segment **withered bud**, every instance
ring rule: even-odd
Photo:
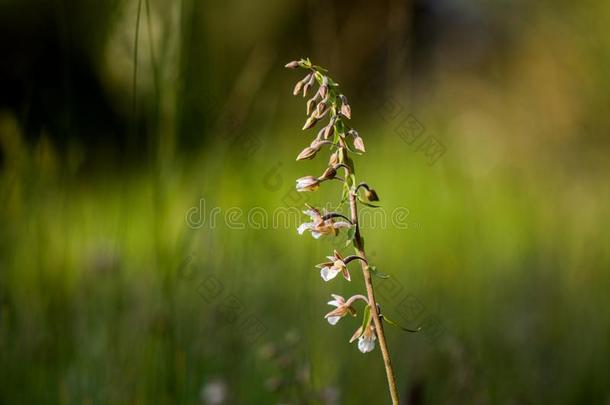
[[[332,179],[334,179],[337,173],[335,168],[331,166],[329,166],[324,172],[321,177],[321,178],[329,180]]]
[[[330,166],[334,166],[338,164],[339,162],[338,152],[333,152],[330,156],[328,164]]]
[[[355,136],[353,143],[355,149],[361,152],[365,152],[365,148],[364,143],[362,138],[358,136]]]
[[[285,65],[286,68],[294,69],[298,67],[299,67],[299,61],[295,60],[290,62]]]
[[[375,190],[373,189],[366,189],[365,192],[365,196],[367,199],[367,200],[372,202],[375,201],[379,201],[379,198]]]
[[[342,104],[340,110],[341,114],[345,116],[346,118],[351,119],[351,108],[348,103],[347,98],[347,97],[341,94],[339,97],[341,101]]]
[[[318,118],[313,115],[311,115],[307,120],[304,125],[302,129],[304,130],[314,127],[318,120]]]
[[[300,153],[295,160],[300,161],[298,160],[312,159],[316,154],[320,150],[309,146],[304,149]]]

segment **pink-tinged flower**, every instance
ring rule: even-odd
[[[334,325],[344,316],[348,314],[354,315],[356,314],[355,310],[351,307],[352,299],[347,301],[341,296],[335,294],[331,294],[333,300],[329,301],[328,304],[337,307],[325,315],[325,317],[329,323],[329,324]]]
[[[375,348],[375,342],[376,338],[375,329],[369,320],[368,326],[367,324],[363,331],[362,325],[358,328],[350,340],[350,344],[358,338],[358,349],[363,353],[367,353],[371,351]]]
[[[298,234],[302,234],[307,230],[311,231],[312,236],[317,239],[324,235],[328,236],[329,235],[336,236],[338,233],[338,229],[343,228],[350,228],[352,224],[345,221],[340,221],[334,222],[332,218],[327,219],[325,220],[317,209],[308,206],[308,210],[302,212],[311,218],[311,222],[307,222],[300,225],[297,229]]]
[[[306,176],[300,178],[296,180],[296,189],[298,192],[313,191],[317,190],[319,188],[320,180],[313,176]]]
[[[346,280],[351,281],[350,274],[346,264],[344,261],[342,256],[335,250],[333,256],[327,256],[329,262],[322,263],[317,265],[316,267],[320,268],[320,275],[324,281],[328,281],[336,277],[339,272],[341,272]]]

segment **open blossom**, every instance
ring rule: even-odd
[[[336,276],[340,271],[346,280],[351,281],[350,274],[346,264],[344,261],[342,256],[335,249],[333,256],[327,256],[328,262],[322,263],[317,265],[316,267],[320,268],[320,275],[324,281],[328,281],[336,277]]]
[[[367,353],[371,351],[375,348],[375,339],[376,341],[375,329],[369,320],[368,325],[364,328],[364,332],[362,325],[358,328],[350,340],[350,344],[358,338],[358,349],[363,353]]]
[[[296,189],[298,192],[313,191],[317,190],[319,188],[320,180],[313,176],[306,176],[300,178],[296,180]]]
[[[324,235],[329,235],[336,236],[338,233],[338,229],[343,228],[351,228],[351,223],[344,221],[340,221],[334,222],[332,218],[324,220],[321,214],[317,209],[311,207],[307,210],[302,212],[311,218],[311,222],[307,222],[300,225],[297,229],[298,234],[302,234],[307,230],[311,231],[312,236],[317,239]]]
[[[334,325],[344,316],[349,313],[350,314],[355,315],[355,310],[351,307],[351,303],[345,301],[343,297],[335,294],[331,294],[333,300],[329,301],[328,304],[337,307],[325,315],[325,317],[329,323],[329,324]]]

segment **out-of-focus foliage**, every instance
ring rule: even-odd
[[[402,397],[408,403],[602,403],[610,401],[608,360],[610,264],[608,229],[610,224],[608,80],[610,2],[498,2],[420,1],[416,2],[178,1],[25,1],[0,2],[0,399],[1,403],[194,403],[383,403],[387,395],[379,352],[363,355],[346,342],[360,321],[346,318],[333,328],[322,319],[330,292],[348,295],[361,285],[357,271],[349,285],[338,280],[323,285],[314,267],[336,246],[329,239],[321,243],[296,235],[296,223],[273,230],[272,214],[279,209],[338,198],[330,187],[300,199],[291,194],[296,177],[321,172],[323,162],[293,162],[313,133],[299,131],[303,104],[290,98],[294,75],[283,70],[283,63],[303,55],[331,69],[349,98],[357,128],[366,139],[367,157],[358,162],[359,176],[378,190],[388,226],[366,229],[366,243],[374,264],[397,284],[377,279],[382,311],[411,327],[423,325],[425,331],[414,335],[387,328]],[[432,165],[412,137],[439,141],[447,151]],[[254,206],[269,215],[267,225],[247,220]],[[405,227],[391,226],[393,211],[406,208]]]

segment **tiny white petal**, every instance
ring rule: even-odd
[[[363,353],[367,353],[373,350],[375,346],[374,338],[370,337],[365,337],[364,335],[359,338],[358,343],[358,349]]]
[[[319,239],[322,235],[322,234],[316,231],[312,231],[312,235],[315,239]]]
[[[339,272],[340,271],[336,269],[331,267],[325,267],[321,269],[320,274],[321,276],[324,281],[328,281],[336,277],[336,276]]]
[[[303,234],[305,230],[308,230],[312,228],[312,223],[302,223],[297,229],[298,234]]]
[[[333,262],[337,259],[333,256],[327,256],[327,259]]]
[[[340,316],[331,316],[326,318],[330,325],[336,325],[341,318]]]
[[[333,306],[338,307],[343,304],[342,303],[337,300],[333,300],[328,302],[328,305],[332,305]]]

